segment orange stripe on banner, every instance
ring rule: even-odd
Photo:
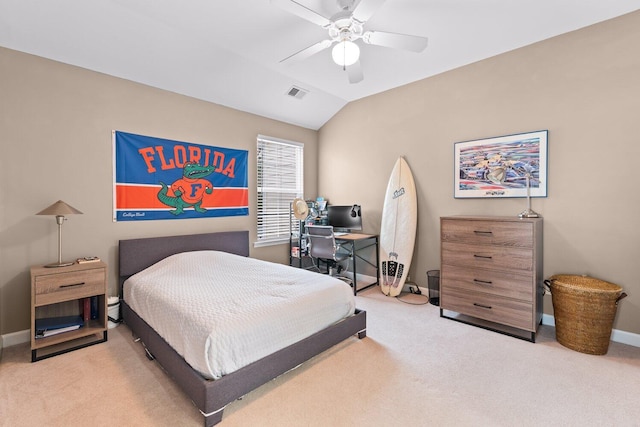
[[[168,207],[158,200],[157,195],[161,187],[130,186],[126,185],[116,185],[116,209],[163,209]],[[209,195],[204,195],[202,206],[206,208],[235,207],[248,207],[248,189],[232,189],[226,188],[218,189],[214,188],[213,193]],[[168,195],[173,196],[171,190]]]
[[[215,205],[204,205],[205,207],[209,206],[239,207],[244,207],[248,206],[248,189],[222,189],[218,190],[214,189],[212,195],[207,195],[205,198],[207,202],[215,201]]]
[[[148,187],[128,186],[116,185],[116,209],[139,209],[162,208],[167,207],[157,199],[157,194],[160,188],[161,187]]]

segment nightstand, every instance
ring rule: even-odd
[[[32,362],[95,344],[107,341],[107,281],[106,264],[100,261],[80,264],[75,264],[65,267],[49,268],[42,266],[35,266],[30,269],[31,275],[31,340]],[[36,337],[36,319],[53,318],[60,318],[72,316],[80,316],[84,318],[84,309],[93,296],[93,316],[88,315],[83,325],[77,329],[42,337]]]

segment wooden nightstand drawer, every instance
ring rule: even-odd
[[[441,294],[441,303],[446,309],[469,315],[481,319],[533,332],[536,330],[533,319],[533,314],[532,305],[524,302],[469,291],[456,294],[448,293]]]
[[[514,247],[531,248],[533,244],[532,224],[524,222],[506,222],[475,220],[455,220],[443,219],[441,223],[441,240],[444,242],[458,242],[472,244],[501,245],[508,247]]]
[[[512,272],[504,272],[493,270],[487,270],[453,266],[446,265],[442,265],[441,282],[442,292],[448,293],[449,292],[471,291],[480,292],[522,300],[524,302],[533,302],[534,297],[533,292],[533,278],[531,274],[515,274]],[[448,288],[456,288],[451,290]]]
[[[105,269],[100,268],[88,270],[68,272],[35,277],[35,306],[50,304],[64,300],[71,300],[105,293]]]
[[[478,268],[508,270],[517,270],[531,272],[533,268],[533,253],[530,249],[499,246],[492,246],[447,242],[443,242],[441,246],[443,264],[457,265],[465,267]]]

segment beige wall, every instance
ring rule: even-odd
[[[417,185],[419,210],[417,243],[410,275],[420,286],[426,286],[426,270],[439,269],[439,216],[459,214],[485,214],[515,216],[526,207],[525,199],[453,199],[453,151],[455,142],[545,129],[549,129],[549,159],[548,198],[532,200],[532,208],[544,216],[544,277],[558,273],[589,274],[621,285],[630,296],[620,303],[615,328],[640,334],[640,285],[638,265],[640,258],[640,228],[635,223],[640,204],[637,188],[640,154],[638,123],[640,115],[640,11],[632,14],[495,57],[349,104],[320,130],[319,175],[319,193],[334,203],[362,203],[365,228],[371,232],[379,231],[383,197],[389,174],[397,157],[404,155],[412,168]],[[552,313],[551,298],[545,297],[545,313]]]
[[[119,239],[205,232],[230,229],[249,229],[251,240],[255,240],[256,177],[255,172],[256,136],[262,134],[305,143],[305,172],[306,194],[315,195],[317,186],[317,132],[253,115],[52,61],[0,48],[0,139],[2,148],[0,162],[0,335],[29,329],[30,291],[29,266],[54,262],[57,258],[57,230],[54,218],[34,215],[60,198],[81,211],[83,215],[70,216],[63,228],[63,258],[69,259],[96,254],[109,264],[109,286],[112,294],[116,293],[117,243]],[[243,217],[112,223],[112,130],[117,130],[209,145],[247,149],[249,155],[250,215]],[[288,246],[252,249],[251,256],[286,263]]]
[[[33,215],[60,198],[85,213],[70,217],[64,227],[63,255],[67,259],[96,254],[109,263],[109,284],[112,294],[116,288],[116,249],[117,239],[247,228],[255,240],[255,138],[258,133],[305,142],[305,195],[321,194],[335,204],[362,203],[366,231],[379,232],[382,200],[388,176],[397,157],[404,154],[413,170],[418,190],[419,212],[418,237],[411,274],[414,281],[426,287],[426,270],[439,268],[439,216],[457,214],[517,215],[527,205],[523,199],[459,200],[453,198],[453,142],[542,129],[549,129],[549,198],[533,200],[533,208],[545,217],[545,277],[557,273],[586,273],[620,284],[630,296],[621,303],[615,328],[640,334],[640,287],[636,264],[640,258],[640,227],[634,227],[634,213],[640,211],[640,199],[634,190],[640,147],[636,127],[640,103],[640,16],[639,12],[499,56],[349,104],[318,133],[71,66],[0,48],[0,201],[0,335],[29,328],[29,265],[53,262],[57,256],[56,226],[52,218]],[[119,223],[112,223],[112,186],[111,133],[113,129],[172,139],[250,150],[250,213],[248,217]],[[252,256],[285,263],[287,246],[252,249]],[[551,313],[551,300],[546,296],[544,312]]]

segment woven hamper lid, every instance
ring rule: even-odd
[[[622,292],[622,288],[618,285],[588,276],[572,275],[561,274],[551,276],[550,280],[552,284],[556,283],[576,290],[585,291],[592,291],[612,293],[618,293]]]

